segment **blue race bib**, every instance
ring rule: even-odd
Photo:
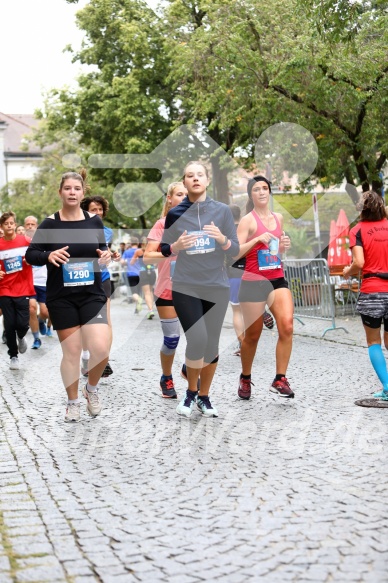
[[[72,287],[77,286],[92,285],[94,282],[94,272],[93,263],[91,260],[90,262],[68,263],[62,265],[63,279],[65,287]]]
[[[215,250],[215,239],[210,237],[206,232],[202,231],[192,231],[187,234],[196,236],[196,240],[193,246],[187,249],[186,253],[190,255],[195,254],[202,254],[216,251]]]
[[[259,271],[277,269],[281,267],[281,259],[276,255],[272,255],[269,250],[265,249],[260,249],[257,251],[258,267]]]
[[[23,267],[22,260],[22,256],[15,256],[17,257],[7,258],[9,259],[4,259],[4,268],[6,273],[9,274],[14,273],[20,271],[22,271]]]

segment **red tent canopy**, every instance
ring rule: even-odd
[[[345,211],[342,209],[340,209],[336,224],[337,231],[335,260],[333,265],[347,265],[351,263],[351,251],[349,248],[349,222],[346,215]]]

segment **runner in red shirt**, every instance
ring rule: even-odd
[[[172,285],[171,278],[176,259],[174,255],[165,259],[160,250],[160,245],[163,236],[166,217],[169,210],[179,205],[188,193],[182,182],[175,182],[170,184],[167,190],[166,198],[161,217],[152,228],[147,238],[148,242],[144,254],[144,261],[158,265],[158,276],[154,291],[156,298],[155,304],[159,315],[163,333],[163,343],[160,352],[160,358],[162,370],[162,375],[160,381],[160,387],[164,398],[177,398],[172,375],[172,366],[176,349],[180,336],[180,324],[172,300]],[[181,373],[185,375],[185,367]]]
[[[10,358],[10,369],[15,370],[20,368],[18,357],[18,353],[23,353],[28,349],[25,337],[29,327],[29,298],[35,294],[33,283],[32,267],[25,262],[25,254],[30,241],[23,235],[16,235],[16,215],[12,212],[5,212],[0,218],[0,225],[5,235],[0,240],[0,307],[3,313],[5,334]]]
[[[387,368],[381,345],[381,325],[384,321],[384,344],[388,350],[388,225],[383,198],[373,191],[364,192],[358,207],[360,211],[360,222],[350,230],[349,236],[350,246],[352,250],[352,264],[344,268],[343,273],[346,278],[352,275],[357,275],[362,271],[362,282],[356,310],[360,313],[366,335],[369,357],[373,367],[382,385],[382,391],[375,393],[374,397],[388,401],[388,375]]]

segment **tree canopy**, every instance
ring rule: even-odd
[[[326,187],[346,181],[351,184],[382,189],[381,172],[388,156],[388,117],[385,113],[388,96],[387,12],[385,3],[380,0],[367,2],[335,0],[168,0],[162,4],[158,16],[141,0],[91,0],[77,15],[78,26],[86,33],[82,49],[73,55],[74,60],[91,66],[90,70],[80,76],[77,91],[59,88],[50,95],[42,115],[45,134],[73,132],[86,154],[146,154],[151,152],[181,124],[196,123],[241,165],[251,169],[255,164],[255,146],[260,135],[274,124],[289,122],[303,126],[314,136],[318,146],[318,161],[312,177]],[[91,176],[110,198],[114,185],[120,182],[157,182],[161,176],[158,170],[150,168],[93,168]],[[217,198],[227,201],[227,160],[220,150],[211,156]],[[158,212],[158,205],[145,215],[150,218]],[[126,220],[118,214],[114,220],[119,223]]]

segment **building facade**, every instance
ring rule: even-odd
[[[0,113],[0,189],[17,179],[31,179],[36,171],[39,163],[42,159],[42,153],[40,148],[35,144],[29,142],[28,146],[26,138],[38,123],[32,114],[8,114]],[[25,149],[26,144],[29,149]]]

